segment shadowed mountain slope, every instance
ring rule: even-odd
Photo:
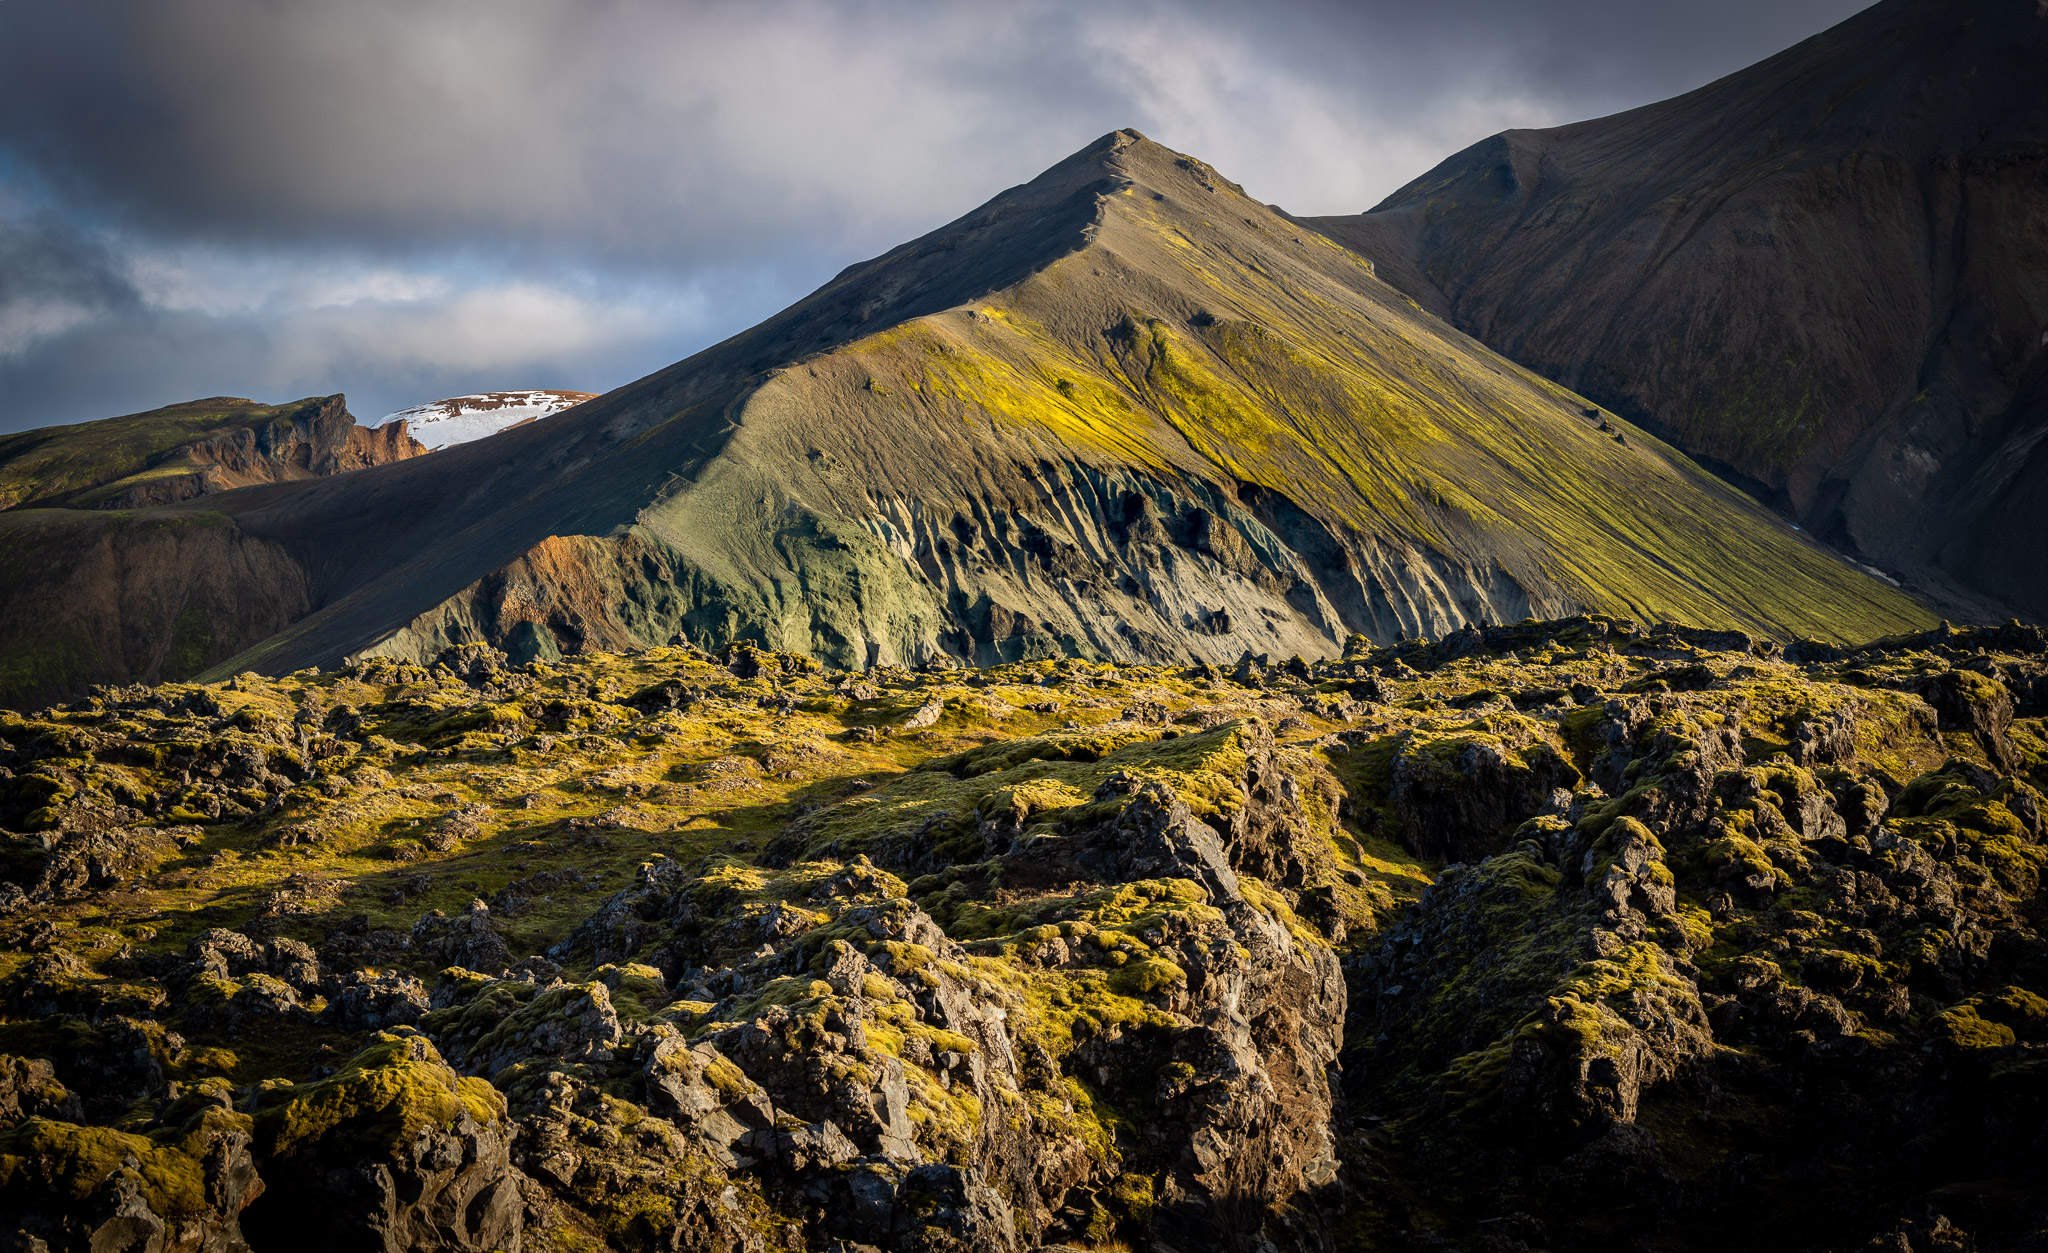
[[[132,415],[0,437],[0,657],[0,702],[22,702],[80,692],[87,684],[187,677],[273,634],[312,609],[304,574],[280,547],[247,534],[205,503],[167,511],[156,506],[213,499],[243,486],[331,476],[425,454],[402,422],[374,429],[357,425],[340,394],[273,406],[228,396],[199,400]]]
[[[1888,0],[1779,55],[1682,97],[1605,118],[1543,131],[1507,131],[1454,156],[1361,217],[1313,219],[1314,227],[1376,259],[1384,277],[1503,353],[1645,424],[1750,486],[1834,545],[1918,585],[1964,613],[2048,612],[2048,451],[2048,91],[2048,11],[2032,0]]]
[[[1870,637],[1926,621],[1917,605],[1842,563],[1676,453],[1417,311],[1360,258],[1260,205],[1201,163],[1121,131],[943,229],[844,273],[805,301],[725,344],[542,422],[337,482],[278,484],[236,493],[219,504],[253,542],[279,547],[303,574],[314,613],[223,667],[286,671],[367,653],[424,658],[455,642],[488,641],[521,658],[691,640],[717,645],[741,637],[845,665],[1076,654],[1121,660],[1334,654],[1352,632],[1379,639],[1584,608],[1791,636]]]

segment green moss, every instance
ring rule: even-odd
[[[76,1204],[100,1192],[116,1173],[131,1172],[144,1199],[157,1214],[174,1219],[195,1217],[207,1212],[205,1155],[212,1140],[227,1132],[247,1133],[249,1118],[213,1107],[183,1125],[145,1136],[103,1127],[87,1127],[32,1117],[0,1133],[0,1197],[44,1192]]]
[[[609,989],[612,1007],[622,1020],[643,1021],[669,1004],[666,983],[659,970],[645,965],[630,963],[625,965],[606,965],[595,972],[595,978]]]
[[[1997,992],[1969,999],[1943,1012],[1940,1017],[1941,1034],[1951,1045],[1966,1049],[2002,1048],[2024,1041],[2031,1043],[2048,1042],[2048,1000],[2025,988],[2009,986]]]
[[[1187,981],[1185,973],[1178,965],[1161,958],[1147,956],[1120,966],[1110,978],[1109,987],[1126,996],[1138,997],[1151,995],[1163,989],[1184,987]]]
[[[983,855],[975,824],[981,818],[1005,818],[1018,825],[1049,822],[1087,823],[1123,804],[1120,798],[1096,806],[1093,793],[1111,774],[1122,771],[1143,782],[1160,781],[1175,790],[1198,816],[1230,812],[1243,802],[1236,780],[1242,776],[1248,727],[1235,721],[1197,734],[1162,740],[1157,729],[1130,729],[1110,734],[1056,733],[941,758],[870,794],[826,810],[800,823],[786,839],[804,859],[841,857],[924,839],[952,861],[970,862]]]
[[[489,1124],[504,1116],[504,1100],[486,1080],[455,1075],[424,1036],[381,1035],[330,1078],[315,1083],[292,1086],[271,1095],[272,1104],[257,1116],[255,1128],[263,1155],[286,1157],[305,1152],[316,1143],[335,1144],[342,1153],[389,1154],[430,1126],[448,1127],[465,1117],[479,1124]]]

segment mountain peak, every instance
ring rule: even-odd
[[[857,266],[751,331],[554,417],[339,482],[271,485],[219,498],[247,543],[290,557],[278,578],[315,610],[226,666],[289,670],[371,654],[428,658],[450,644],[486,641],[523,660],[585,650],[747,639],[845,666],[1058,656],[1234,662],[1243,654],[1333,656],[1353,634],[1383,641],[1587,609],[1783,636],[1866,638],[1921,623],[1915,605],[1814,547],[1648,435],[1525,372],[1423,314],[1374,275],[1372,263],[1248,197],[1206,163],[1122,129],[928,235]]]
[[[2040,337],[2042,250],[2048,207],[2039,190],[2048,162],[2048,10],[2035,0],[1885,0],[1785,51],[1671,100],[1547,130],[1503,132],[1447,159],[1364,216],[1316,219],[1311,225],[1370,256],[1411,296],[1505,354],[1646,424],[1771,501],[1790,520],[1966,619],[2048,614],[2048,517],[2037,504],[2048,489],[2048,345]]]
[[[1223,176],[1206,162],[1158,143],[1134,128],[1123,128],[1107,134],[1046,172],[1039,181],[1058,178],[1071,166],[1097,168],[1152,190],[1165,190],[1192,179],[1211,191],[1221,186],[1241,196],[1244,188]]]

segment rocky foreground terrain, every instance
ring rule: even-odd
[[[2048,953],[2040,937],[2048,663],[2038,628],[1938,630],[1853,650],[1587,616],[1346,651],[1338,661],[1118,668],[1077,660],[852,673],[742,646],[715,656],[683,646],[512,666],[488,648],[216,684],[114,689],[36,713],[0,715],[0,1179],[0,1247],[13,1250],[1294,1249],[2011,1249],[2047,1247]]]

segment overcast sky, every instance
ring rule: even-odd
[[[1256,196],[1298,213],[1358,212],[1455,151],[1499,130],[1593,117],[1679,93],[1759,59],[1849,16],[1860,0],[1360,0],[1354,3],[1109,0],[733,0],[0,0],[0,431],[102,417],[217,393],[273,400],[344,390],[361,419],[463,391],[533,387],[609,390],[746,327],[857,261],[938,226],[1122,125],[1204,158]]]

